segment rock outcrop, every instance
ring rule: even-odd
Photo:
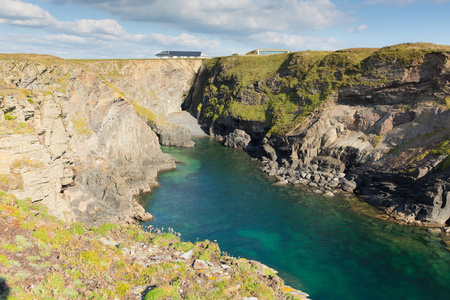
[[[168,117],[180,111],[180,105],[197,117],[204,130],[231,147],[244,149],[261,160],[263,170],[277,179],[279,183],[306,187],[314,192],[330,195],[343,191],[353,192],[399,221],[416,224],[449,225],[450,216],[448,167],[450,163],[450,47],[419,43],[398,45],[379,49],[350,49],[333,52],[318,52],[308,51],[281,55],[220,57],[204,63],[200,60],[65,60],[49,56],[4,55],[0,65],[1,107],[0,188],[9,190],[21,197],[30,195],[34,201],[43,201],[58,217],[90,223],[150,218],[131,196],[152,189],[158,171],[175,167],[174,159],[163,154],[158,145],[193,146],[190,130],[171,121]]]
[[[182,110],[180,106],[192,83],[201,60],[185,60],[164,62],[153,60],[70,61],[48,56],[11,55],[0,62],[0,122],[1,126],[0,145],[0,165],[1,189],[8,190],[20,197],[31,197],[34,202],[42,201],[54,215],[70,221],[77,220],[89,224],[99,224],[107,222],[127,222],[152,218],[137,202],[134,196],[151,190],[157,183],[155,179],[158,171],[175,168],[175,159],[161,152],[160,145],[193,146],[189,130],[168,120],[165,115]]]
[[[251,140],[251,137],[244,131],[239,129],[235,129],[234,131],[225,136],[224,143],[225,146],[233,148],[242,149],[246,149],[249,144]]]
[[[332,52],[314,52],[310,51],[281,55],[219,58],[203,67],[185,105],[197,116],[204,129],[224,141],[227,146],[236,147],[235,143],[228,142],[240,130],[251,138],[247,151],[262,159],[262,169],[280,183],[307,187],[313,192],[326,193],[354,192],[398,221],[413,224],[450,225],[449,181],[450,149],[450,47],[419,43],[398,45],[379,49],[351,49]]]

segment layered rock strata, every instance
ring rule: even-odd
[[[164,115],[178,111],[201,62],[193,60],[163,62],[155,60],[70,61],[48,56],[7,55],[0,63],[0,79],[1,89],[0,122],[2,128],[0,138],[0,175],[3,189],[14,193],[19,197],[31,197],[33,201],[42,201],[55,216],[71,221],[75,220],[90,224],[99,224],[107,222],[128,222],[134,219],[142,220],[152,218],[137,202],[134,196],[151,190],[158,183],[154,180],[159,171],[175,168],[175,159],[161,152],[160,144],[183,146],[192,146],[190,131],[169,121]]]

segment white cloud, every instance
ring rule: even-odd
[[[57,21],[48,12],[36,5],[15,0],[0,0],[0,23],[27,26],[34,26],[43,27],[55,24]]]
[[[192,36],[185,33],[175,36],[152,33],[133,35],[127,32],[116,20],[110,19],[95,20],[89,19],[82,19],[71,22],[57,20],[48,12],[38,6],[16,0],[0,0],[0,5],[4,5],[4,9],[0,11],[0,23],[6,23],[11,25],[33,27],[41,29],[40,35],[9,35],[10,39],[14,39],[14,43],[4,43],[0,48],[4,52],[14,51],[19,45],[28,51],[34,51],[31,49],[39,49],[39,45],[54,55],[57,49],[65,49],[72,46],[75,51],[91,50],[90,56],[104,57],[108,55],[113,56],[117,53],[121,55],[132,53],[134,47],[154,49],[169,47],[184,49],[208,49],[214,52],[219,51],[220,43],[214,40]],[[142,52],[135,52],[138,57],[144,56]]]
[[[252,48],[288,48],[295,51],[304,49],[325,50],[335,50],[346,46],[344,42],[332,37],[315,37],[305,36],[305,31],[326,28],[349,18],[329,0],[243,0],[239,1],[221,0],[150,0],[52,0],[53,2],[89,5],[97,9],[114,14],[124,19],[161,24],[186,30],[203,33],[200,37],[185,33],[170,35],[156,33],[132,34],[126,31],[119,22],[113,19],[94,20],[90,19],[81,19],[74,21],[63,21],[55,19],[49,12],[36,5],[17,0],[0,0],[5,9],[0,12],[0,23],[7,23],[13,25],[39,28],[38,36],[15,36],[16,43],[26,49],[37,49],[40,44],[49,54],[68,53],[68,49],[72,48],[72,57],[145,57],[160,51],[173,49],[186,50],[201,50],[212,56],[230,54],[232,50],[223,45],[215,38],[209,38],[207,34],[211,33],[233,44],[233,52],[240,52]],[[362,25],[351,30],[364,31],[368,26]],[[0,49],[9,49],[4,45],[0,45]]]
[[[399,6],[404,6],[419,2],[430,3],[440,4],[450,2],[450,0],[370,0],[365,3],[367,4],[385,4]]]
[[[290,34],[281,34],[277,32],[264,32],[266,33],[261,33],[250,36],[250,40],[252,41],[256,48],[286,48],[294,51],[311,49],[318,50],[336,50],[345,47],[345,43],[339,40],[332,37],[323,38],[319,37],[308,37]]]
[[[158,45],[170,47],[176,47],[198,49],[207,49],[217,51],[220,46],[220,42],[213,40],[204,39],[200,39],[188,34],[184,33],[178,36],[171,36],[160,34],[151,33],[153,34],[146,34],[130,36],[130,40],[137,42],[141,44],[152,45]]]
[[[363,24],[362,24],[356,28],[354,27],[349,27],[345,29],[345,31],[351,33],[355,32],[355,30],[359,32],[361,32],[365,31],[368,27],[367,25]]]
[[[126,32],[117,21],[111,19],[93,20],[83,19],[72,22],[64,22],[56,20],[49,12],[39,7],[39,6],[17,0],[0,0],[0,4],[2,8],[0,11],[0,23],[32,27],[39,27],[48,29],[49,31],[80,35],[95,35],[104,38],[117,38],[125,36]]]
[[[59,3],[69,3],[84,5],[89,5],[99,10],[111,13],[127,20],[142,21],[161,23],[195,32],[246,34],[264,32],[269,30],[280,31],[293,29],[297,32],[309,30],[328,28],[346,18],[345,14],[337,9],[334,3],[329,0],[242,0],[238,1],[222,0],[187,0],[116,0],[110,1],[70,0],[53,0]]]
[[[60,44],[61,45],[68,45],[66,44],[73,45],[86,45],[90,43],[91,41],[89,38],[71,35],[63,34],[59,34],[61,35],[48,35],[41,38],[41,40],[43,40],[51,43],[55,42]]]
[[[358,32],[361,32],[367,29],[369,27],[367,25],[363,24],[361,24],[357,29]]]
[[[84,36],[89,35],[95,36],[108,39],[111,38],[122,38],[128,35],[127,33],[117,21],[111,19],[95,20],[91,20],[83,19],[81,20],[77,20],[73,22],[58,22],[53,30]]]

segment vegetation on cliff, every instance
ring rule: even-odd
[[[333,93],[339,90],[364,86],[382,86],[387,83],[400,79],[397,69],[406,67],[424,59],[425,55],[435,52],[450,52],[450,47],[421,43],[403,44],[379,49],[367,48],[346,49],[332,52],[308,51],[277,55],[259,56],[238,56],[224,57],[208,60],[205,64],[199,79],[199,90],[193,94],[190,107],[194,113],[200,113],[201,120],[210,126],[228,116],[243,121],[255,121],[264,123],[269,135],[282,136],[301,124],[309,116],[320,110]],[[445,99],[438,99],[440,103],[445,105]]]
[[[49,215],[45,206],[26,200],[16,199],[13,195],[0,191],[0,223],[2,229],[0,251],[0,299],[142,299],[216,299],[240,296],[254,296],[262,299],[304,299],[305,295],[285,285],[273,270],[259,263],[230,257],[221,252],[217,244],[207,241],[193,243],[181,241],[171,229],[165,232],[156,229],[144,230],[135,225],[123,225],[106,223],[98,227],[87,228],[79,223],[67,224]]]

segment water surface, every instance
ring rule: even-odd
[[[145,225],[175,229],[184,241],[210,240],[218,242],[222,250],[233,256],[257,260],[278,270],[281,277],[290,285],[310,294],[311,299],[450,299],[450,254],[438,238],[429,234],[422,228],[396,225],[389,222],[368,217],[353,210],[348,202],[338,197],[330,198],[304,193],[291,187],[274,186],[257,168],[257,163],[252,161],[245,152],[224,147],[209,138],[196,139],[196,148],[181,148],[165,147],[162,149],[186,164],[179,165],[177,170],[161,174],[158,179],[161,185],[154,192],[143,197],[146,209],[156,217]]]

